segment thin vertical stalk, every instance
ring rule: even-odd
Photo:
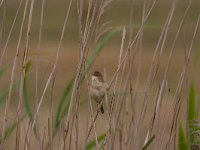
[[[7,100],[6,99],[5,113],[3,125],[3,132],[4,134],[7,123],[7,115],[10,103],[10,100],[11,98],[14,80],[16,69],[18,59],[20,48],[21,41],[22,37],[22,33],[24,26],[25,19],[27,11],[28,4],[28,0],[26,0],[24,11],[21,24],[19,35],[18,40],[18,42],[15,55],[14,58],[12,69],[11,74],[11,76],[9,88]]]
[[[1,58],[3,54],[2,48],[3,42],[4,37],[3,39],[4,35],[4,33],[5,27],[4,29],[6,18],[6,3],[4,0],[3,5],[3,11],[2,9],[3,13],[2,12],[3,16],[2,14],[2,20],[0,26],[1,27],[0,32],[0,49],[1,53],[0,62],[0,68],[1,66]]]
[[[191,7],[192,0],[190,0],[186,9],[180,23],[174,39],[170,52],[167,64],[165,68],[165,70],[163,80],[164,84],[166,84],[167,76],[168,72],[171,62],[175,46],[177,42],[177,40],[179,36],[181,30],[187,15],[190,7]],[[163,137],[161,136],[159,139],[160,139]]]
[[[29,49],[29,44],[31,32],[32,19],[33,13],[34,8],[35,0],[32,0],[31,3],[29,14],[28,23],[27,31],[26,36],[26,41],[24,53],[23,58],[22,67],[22,71],[23,71],[21,76],[20,89],[20,101],[22,101],[23,97],[23,90],[25,75],[25,70],[26,66],[25,68],[27,61],[27,56]],[[25,149],[29,149],[30,144],[30,140],[31,134],[28,139],[26,141],[25,145]],[[19,116],[20,118],[21,114],[20,112]],[[22,102],[21,103],[22,105]]]
[[[152,61],[150,68],[149,75],[148,73],[148,78],[146,84],[145,90],[145,94],[142,106],[142,110],[141,111],[139,120],[137,124],[136,139],[137,139],[135,144],[136,144],[137,149],[139,146],[139,140],[138,138],[141,131],[141,124],[145,118],[147,105],[148,99],[152,85],[153,81],[154,81],[155,77],[159,64],[159,59],[163,50],[163,48],[165,44],[168,31],[174,12],[176,4],[176,0],[174,0],[172,3],[171,8],[168,14],[168,16],[166,20],[165,24],[162,31],[153,56]],[[158,56],[159,49],[160,51],[159,55]]]
[[[38,53],[36,57],[36,77],[35,86],[36,94],[35,92],[36,102],[37,102],[39,97],[38,92],[38,86],[39,72],[39,55],[41,48],[42,34],[43,24],[44,14],[44,10],[45,0],[42,0],[41,14],[40,19],[39,35],[38,40],[38,46],[37,51]]]
[[[38,47],[36,51],[37,51],[36,54],[37,55],[36,58],[36,63],[35,78],[35,100],[36,98],[35,108],[35,110],[38,105],[39,99],[38,87],[39,73],[39,60],[40,62],[39,57],[41,48],[42,34],[43,25],[44,13],[45,0],[42,0],[41,8],[40,23],[39,30],[38,43]],[[39,129],[38,128],[37,137],[38,147],[41,147],[41,141],[39,133]],[[51,117],[50,119],[50,125],[51,123]],[[53,80],[53,85],[54,83],[54,78]],[[36,128],[37,130],[37,126],[36,124]]]
[[[46,92],[51,80],[52,80],[54,74],[57,67],[58,62],[59,58],[60,51],[64,36],[65,30],[66,30],[66,26],[68,21],[69,14],[71,9],[72,0],[70,0],[66,15],[62,30],[62,31],[59,43],[58,48],[56,52],[55,61],[52,69],[47,81],[41,97],[39,100],[39,102],[36,110],[35,115],[38,113],[44,98]],[[35,116],[32,124],[33,124],[32,128],[34,126],[35,122]]]
[[[7,38],[5,45],[2,49],[1,55],[0,58],[0,66],[2,66],[4,56],[9,42],[10,38],[12,34],[13,29],[14,27],[19,14],[19,12],[21,8],[23,0],[20,0],[20,2],[15,16],[12,24]],[[3,31],[3,26],[2,29]]]

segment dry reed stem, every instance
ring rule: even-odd
[[[114,119],[113,117],[115,124],[114,122],[115,126],[113,126],[113,134],[111,142],[111,149],[114,149],[115,148],[114,145],[116,137],[117,131],[120,121],[120,116],[121,112],[125,112],[123,111],[122,111],[124,106],[125,106],[126,95],[122,95],[124,96],[120,99],[120,102],[119,99],[117,104],[119,105],[116,106],[115,117]],[[125,89],[122,91],[126,91],[124,92],[126,93],[128,89],[128,83],[129,75],[128,75],[124,78],[126,78],[124,85],[122,89]]]
[[[176,33],[175,38],[172,45],[172,48],[171,48],[168,60],[167,65],[166,64],[163,80],[163,84],[166,84],[167,76],[170,64],[171,64],[172,57],[176,43],[179,36],[180,30],[181,30],[185,19],[187,14],[192,2],[192,0],[190,0],[188,5],[185,11],[182,19],[179,25],[178,29]],[[161,134],[159,139],[163,138],[162,137]]]
[[[117,127],[116,126],[118,122],[121,123],[117,120],[119,120],[121,109],[123,109],[122,106],[125,99],[126,98],[125,96],[121,99],[122,102],[120,102],[120,99],[119,94],[118,96],[115,103],[116,103],[115,115],[113,119],[114,120],[115,120],[113,124],[113,128],[115,129],[114,132],[111,142],[112,144],[111,143],[112,148],[114,148],[113,145],[115,140],[116,132]],[[126,77],[124,77],[125,70],[127,63],[127,59],[125,59],[124,65],[123,65],[121,78],[119,86],[119,91],[124,91],[122,88],[123,79],[126,78],[127,78],[125,82],[125,86],[124,84],[126,90],[125,91],[126,93],[127,88],[126,85],[127,87],[128,76]],[[128,55],[129,48],[128,48],[124,57],[124,58],[127,57],[127,53]],[[122,115],[122,121],[124,117],[124,113]],[[121,111],[123,112],[125,111]]]
[[[86,145],[86,143],[88,139],[93,128],[94,128],[94,133],[95,137],[96,147],[98,149],[100,148],[97,137],[96,125],[95,123],[99,113],[100,108],[103,102],[102,100],[101,103],[97,105],[96,112],[95,116],[94,113],[92,106],[92,103],[90,95],[89,94],[89,98],[90,112],[88,113],[91,113],[92,122],[91,123],[89,126],[89,128],[86,133],[86,138],[85,136],[84,142],[82,148],[82,150],[84,150]],[[88,78],[88,74],[86,72],[87,87],[88,92],[89,92],[89,88],[90,86]]]
[[[35,107],[35,112],[39,101],[38,87],[39,71],[39,52],[41,49],[42,33],[43,26],[44,10],[45,0],[42,0],[40,16],[39,32],[38,39],[38,46],[36,52],[37,50],[38,54],[36,57],[36,61],[35,76],[35,100],[36,98]],[[35,127],[36,129],[37,142],[37,146],[38,150],[40,148],[41,150],[41,140],[39,132],[39,124],[36,123]],[[52,83],[51,104],[52,106],[52,98],[53,100],[52,96],[54,84],[55,77],[54,76]],[[50,115],[51,117],[52,115],[52,107],[50,107]],[[50,117],[50,124],[54,123],[52,122],[52,118]],[[50,135],[50,141],[52,141],[52,135]],[[51,145],[50,144],[50,149],[52,149]],[[49,125],[48,127],[48,131],[49,131]],[[50,128],[52,128],[52,124],[51,126]],[[37,115],[36,117],[38,117]]]
[[[170,129],[170,134],[168,138],[168,140],[166,140],[166,142],[165,149],[169,149],[167,148],[171,145],[169,145],[172,138],[173,135],[174,137],[173,130],[176,130],[175,124],[177,113],[177,109],[181,103],[180,104],[180,99],[181,91],[183,87],[184,77],[184,73],[182,72],[179,80],[178,85],[176,89],[175,96],[174,94],[173,101],[174,103],[173,104],[175,103],[174,109],[174,113],[172,119],[172,123]],[[160,141],[162,142],[163,145],[164,143],[164,141]],[[175,102],[174,102],[177,98],[178,100]]]
[[[36,107],[39,99],[38,91],[38,87],[39,71],[39,53],[41,49],[42,34],[43,24],[44,20],[43,22],[44,16],[44,12],[45,0],[42,0],[41,10],[40,21],[39,29],[38,42],[38,46],[37,50],[38,54],[36,57],[36,69],[35,73],[36,71],[35,78],[35,93],[36,105]]]
[[[95,140],[96,144],[96,148],[98,149],[100,148],[97,137],[96,125],[95,123],[97,119],[100,109],[101,106],[103,102],[102,100],[100,104],[97,104],[96,113],[94,116],[94,112],[92,107],[92,103],[90,95],[89,96],[89,103],[91,112],[88,113],[91,113],[92,122],[91,123],[89,126],[89,128],[86,133],[86,138],[85,136],[84,142],[82,148],[82,150],[84,150],[86,145],[86,143],[88,139],[93,128],[94,128]],[[88,78],[88,74],[86,72],[87,87],[88,92],[89,92],[89,88],[90,86]]]
[[[141,125],[145,117],[146,113],[148,99],[152,85],[152,84],[154,80],[158,69],[160,57],[162,53],[164,45],[165,45],[167,35],[170,23],[173,16],[176,4],[176,0],[172,2],[171,10],[170,10],[164,26],[159,39],[158,43],[154,52],[154,57],[153,55],[152,62],[150,68],[149,75],[148,73],[148,78],[146,84],[145,90],[145,94],[142,106],[141,114],[139,120],[137,124],[136,137],[140,137],[139,136],[139,135],[141,131]],[[137,138],[135,142],[136,148],[139,148],[139,139]],[[161,91],[159,98],[160,99],[162,99],[162,93]],[[159,51],[159,47],[160,49],[160,53],[158,53]]]
[[[121,61],[120,68],[118,68],[113,77],[109,85],[109,89],[110,88],[113,82],[121,67],[124,62],[125,65],[124,60],[125,62],[127,55],[128,57],[128,49],[125,55],[123,60]],[[128,48],[129,50],[131,48],[136,41],[136,40],[139,36],[140,35],[143,28],[144,24],[143,24],[142,24],[135,37],[134,40],[133,40]],[[144,23],[145,23],[148,18],[149,15],[155,5],[156,1],[157,0],[155,0],[151,6],[150,10],[148,11],[147,15],[144,20]],[[114,140],[112,143],[113,143],[112,146],[114,144]]]
[[[18,17],[19,12],[21,8],[23,0],[20,0],[20,2],[15,16],[13,22],[9,31],[9,32],[5,45],[2,50],[1,52],[0,61],[0,66],[2,66],[3,62],[3,60],[7,47],[11,36],[13,31],[13,29],[15,25],[16,21]],[[3,31],[3,26],[2,29]]]
[[[2,66],[1,63],[1,58],[3,54],[3,49],[4,35],[5,29],[6,15],[6,4],[4,0],[3,11],[3,13],[1,22],[0,27],[1,27],[0,30],[0,49],[1,53],[0,54],[1,54],[0,59],[0,68]]]
[[[86,60],[87,49],[86,47],[87,43],[83,43],[88,40],[84,39],[83,34],[82,36],[83,32],[82,17],[82,2],[79,9],[78,3],[79,4],[77,0],[77,8],[79,19],[79,37],[80,41],[79,52],[79,60],[77,69],[75,78],[73,87],[72,92],[69,108],[67,116],[66,126],[66,130],[72,130],[73,128],[73,124],[70,124],[71,120],[73,120],[73,112],[77,104],[77,97],[78,91],[80,84],[82,68],[83,68],[85,60]],[[87,31],[85,29],[84,34],[86,34]],[[91,1],[89,4],[90,7],[91,3]],[[88,15],[90,14],[87,14],[88,18],[89,17]],[[91,9],[91,7],[88,8]],[[90,12],[90,10],[87,11]],[[84,28],[86,29],[87,27]]]
[[[107,25],[108,25],[113,21],[108,21],[102,24],[100,24],[101,19],[104,14],[108,9],[108,6],[115,0],[106,0],[108,1],[101,0],[99,8],[99,13],[98,11],[99,15],[98,13],[95,25],[98,27],[95,30],[95,41],[94,39],[95,46],[99,40],[102,36],[102,35],[106,33],[112,29],[112,27],[107,27]]]
[[[69,144],[68,149],[72,149],[72,145],[73,143],[72,142],[73,138],[72,140],[73,136],[72,134],[73,132],[74,127],[73,129],[72,127],[70,131],[69,129],[69,142],[68,146]],[[75,111],[76,110],[74,110],[72,119],[71,124],[74,124],[75,116],[74,118]],[[65,139],[66,139],[68,134],[66,132]],[[65,143],[64,144],[66,145],[66,140],[64,140]],[[66,130],[66,129],[65,128],[65,130]]]
[[[121,105],[122,104],[118,102],[120,102],[119,95],[118,95],[116,99],[112,100],[115,101],[113,105],[114,105],[115,103],[116,106],[114,110],[114,106],[113,107],[114,111],[113,109],[114,113],[112,114],[114,114],[113,119],[113,125],[112,129],[113,127],[116,131],[117,126],[116,128],[117,121],[116,120],[118,112],[119,110],[120,112],[119,108]],[[118,89],[119,91],[123,91],[123,87],[122,89],[123,84],[122,84],[124,80],[125,77],[124,76],[125,71],[127,62],[126,63],[126,59],[125,59],[122,69],[121,74],[121,78],[119,82],[119,86]],[[112,135],[109,145],[110,143],[110,148],[113,144],[111,143],[114,143],[115,138],[115,134],[117,133],[112,134]],[[124,57],[126,56],[127,52],[126,52]],[[116,92],[115,90],[114,92]]]
[[[98,1],[93,1],[89,0],[88,5],[87,13],[86,17],[86,21],[85,26],[83,24],[81,20],[82,20],[83,16],[82,17],[83,11],[82,13],[83,2],[81,1],[77,1],[77,7],[79,23],[79,37],[80,41],[79,52],[79,60],[73,87],[72,92],[69,109],[68,111],[66,125],[67,130],[72,130],[73,123],[70,124],[70,120],[74,119],[73,118],[73,110],[77,107],[75,106],[79,103],[79,99],[77,98],[78,94],[79,86],[80,88],[81,73],[83,70],[84,66],[87,56],[89,50],[88,45],[91,40],[92,36],[95,31],[95,30],[97,27],[96,22],[98,17],[101,18],[101,15],[104,13],[99,13],[102,11],[99,9],[97,9],[98,5]]]
[[[119,102],[119,96],[118,94],[117,98],[114,99],[114,97],[112,97],[112,102],[113,106],[111,106],[111,108],[114,113],[113,114],[113,118],[112,116],[113,123],[112,128],[116,129],[116,123],[117,123],[115,118],[117,117],[117,112],[120,105]],[[125,61],[122,68],[121,74],[121,78],[119,82],[119,86],[118,89],[119,91],[123,91],[122,86],[124,84],[122,84],[124,80],[122,79],[124,79],[124,75],[126,66],[126,59]],[[114,142],[115,136],[115,134],[112,134],[109,144],[109,148],[111,147],[113,142]],[[113,92],[116,93],[116,90]]]
[[[78,100],[79,104],[76,105],[75,112],[75,149],[78,150],[79,136],[79,112],[80,104],[80,100],[79,102]]]
[[[44,149],[46,144],[47,139],[46,134],[47,134],[46,131],[46,127],[44,127],[43,131],[42,142],[41,149]]]
[[[12,89],[14,81],[14,80],[16,69],[17,62],[19,53],[22,36],[22,33],[24,26],[25,19],[28,5],[28,0],[26,0],[26,2],[23,15],[20,29],[18,41],[16,50],[13,63],[11,74],[11,76],[9,88],[8,95],[6,100],[5,113],[3,125],[3,134],[5,131],[5,129],[7,125],[7,115],[10,103],[10,101],[12,93]]]
[[[101,106],[100,104],[97,108],[95,115],[93,118],[93,119],[89,127],[89,129],[87,133],[86,140],[84,141],[88,142],[87,141],[94,126],[94,124],[98,116],[100,111],[99,111]]]
[[[194,43],[194,42],[197,32],[199,26],[200,16],[199,14],[198,18],[194,31],[190,46],[187,54],[185,62],[182,73],[181,78],[182,76],[181,83],[181,84],[179,92],[179,94],[182,88],[183,81],[186,80],[185,77],[187,73],[188,67],[190,60],[192,50]],[[172,137],[172,131],[174,127],[174,124],[177,122],[175,121],[177,117],[175,116],[179,115],[175,111],[175,108],[174,111],[175,112],[174,114],[172,124],[170,134],[169,139],[166,145],[166,149],[168,148]],[[180,101],[176,102],[179,103],[179,102]],[[176,105],[178,105],[177,103]]]
[[[110,111],[108,115],[109,127],[109,129],[107,129],[106,136],[103,143],[103,149],[106,144],[108,139],[108,138],[110,135],[111,125],[111,121],[112,115],[114,108],[115,104],[114,99],[113,97],[111,100],[111,107]],[[126,36],[126,30],[124,26],[122,33],[122,36],[120,49],[119,58],[118,65],[118,69],[119,69],[121,61],[124,48],[124,44]],[[114,96],[116,93],[116,89],[118,78],[118,76],[120,75],[116,74],[116,78],[115,79],[113,91],[114,91]]]
[[[93,114],[94,114],[94,112],[92,106],[91,97],[89,100],[91,112],[91,116],[93,124],[94,134],[95,136],[96,148],[99,149],[99,143],[97,137],[96,125]],[[89,133],[88,132],[88,134],[89,134]]]
[[[65,124],[64,124],[64,121],[61,124],[60,136],[59,137],[60,140],[59,141],[60,141],[60,150],[65,150],[66,149],[66,142],[65,141],[66,140],[66,131],[65,131]],[[64,130],[65,132],[63,132]],[[61,137],[62,136],[62,137]],[[62,139],[61,139],[62,138]],[[62,141],[62,142],[61,141]]]
[[[111,126],[112,116],[115,104],[113,96],[110,103],[110,112],[108,109],[108,128],[106,132],[106,135],[103,142],[102,147],[104,150],[105,148],[105,146],[108,141],[110,136]],[[124,43],[126,35],[126,29],[127,28],[123,27],[122,36],[121,44],[120,48],[121,46],[119,53],[120,51],[119,56],[118,67],[119,69],[119,64],[120,64],[124,48]],[[117,74],[115,79],[113,91],[114,91],[114,96],[116,93],[116,87],[118,79],[118,74]],[[109,142],[107,145],[108,148],[106,149],[109,149]]]
[[[87,120],[86,123],[85,136],[87,135],[87,132],[89,128],[90,112],[91,112],[90,109],[90,103],[88,103],[87,108],[87,114],[86,112],[87,116],[86,115]],[[86,72],[86,76],[87,86],[87,88],[89,83],[88,80],[88,72]],[[85,140],[82,142],[85,142],[81,145],[83,145],[82,148],[85,147],[86,147],[86,141]],[[85,70],[86,70],[86,69],[85,68]]]
[[[53,105],[54,103],[53,98],[54,100],[53,96],[53,93],[55,85],[55,77],[56,79],[55,74],[52,80],[51,94],[50,99],[50,107],[49,112],[48,127],[48,140],[47,144],[46,148],[47,147],[51,150],[53,149]],[[39,144],[40,142],[40,138],[38,142]]]
[[[35,118],[38,113],[44,98],[46,92],[51,80],[52,80],[53,77],[55,73],[55,69],[56,70],[59,58],[60,51],[64,36],[66,28],[66,26],[67,24],[70,11],[71,10],[72,0],[70,0],[69,4],[65,18],[61,34],[60,40],[58,46],[58,48],[56,52],[55,61],[53,67],[46,83],[45,87],[43,91],[40,100],[39,98],[39,102],[35,113],[34,112],[34,117],[32,125],[32,129],[33,129],[35,122]]]
[[[1,0],[0,7],[1,9],[1,7],[5,1],[6,0]]]
[[[41,97],[33,115],[31,127],[27,130],[27,136],[29,132],[28,140],[27,138],[26,138],[27,140],[25,141],[29,143],[30,143],[30,139],[32,134],[32,131],[36,123],[37,114],[38,114],[40,107],[44,98],[44,96],[50,83],[50,82],[52,79],[54,75],[57,65],[59,57],[59,53],[61,48],[61,46],[63,39],[65,31],[66,26],[68,19],[69,14],[71,6],[72,0],[71,0],[67,12],[64,23],[60,39],[58,47],[56,54],[55,61],[51,72],[49,76],[44,89]],[[23,65],[25,65],[27,53],[28,51],[28,43],[30,34],[30,30],[32,14],[33,7],[34,1],[32,1],[30,12],[28,28],[26,42],[26,49],[24,54]],[[26,145],[28,146],[30,144]],[[30,128],[30,132],[29,130]],[[26,144],[28,143],[26,143],[24,143]]]
[[[127,145],[127,148],[131,148],[131,136],[133,136],[134,135],[131,130],[132,128],[131,129],[132,124],[134,129],[135,127],[135,120],[136,122],[135,116],[136,98],[137,95],[135,91],[133,96],[132,94],[133,92],[134,91],[130,91],[132,99],[131,97],[131,115],[129,123],[129,125],[127,125],[128,128],[125,134],[126,136],[124,142],[125,145]],[[143,33],[144,27],[141,28],[141,33],[138,39],[138,42],[139,46],[136,46],[136,48],[139,47],[138,53],[139,53],[138,65],[137,74],[134,86],[130,86],[130,88],[134,89],[136,91],[137,88],[139,84],[141,69],[141,61],[142,47]],[[147,0],[145,0],[143,6],[142,20],[141,24],[144,24],[146,12],[147,12],[147,7],[148,3]],[[133,14],[133,6],[131,6],[130,19],[130,26],[133,26],[132,20]],[[128,46],[129,48],[132,40],[132,32],[134,31],[130,30],[129,41],[129,46]],[[133,57],[137,54],[132,54],[131,63],[133,62]],[[132,67],[133,64],[132,63],[130,67]],[[135,132],[134,130],[133,132]],[[149,3],[150,5],[150,2]]]
[[[139,36],[140,36],[143,29],[144,25],[148,18],[151,12],[155,5],[157,0],[154,0],[153,4],[152,4],[150,9],[144,19],[144,21],[142,25],[140,27],[136,35],[135,36],[135,37],[128,48],[127,49],[131,48],[135,43]],[[114,80],[116,77],[116,76],[118,73],[122,65],[126,59],[126,58],[128,55],[128,51],[127,51],[124,58],[121,62],[119,66],[120,66],[115,72],[115,73],[112,78],[109,84],[108,89],[110,89],[112,85]]]
[[[135,112],[137,93],[132,90],[137,89],[140,80],[141,64],[141,59],[138,60],[138,67],[136,79],[134,77],[132,73],[133,62],[138,54],[140,59],[142,52],[142,50],[144,25],[151,13],[151,10],[155,7],[156,0],[151,3],[151,0],[145,0],[144,2],[142,20],[142,24],[134,37],[133,30],[131,27],[133,24],[133,5],[131,8],[129,38],[126,51],[124,51],[124,45],[126,38],[126,27],[123,28],[121,46],[119,54],[118,65],[109,85],[109,90],[113,83],[113,91],[114,95],[111,100],[110,108],[107,112],[107,122],[108,124],[105,137],[103,143],[103,148],[111,149],[115,149],[116,144],[119,143],[119,149],[131,149],[133,145],[135,150],[141,148],[141,132],[145,118],[150,92],[154,89],[150,86],[155,82],[159,69],[161,56],[162,56],[171,23],[176,7],[176,0],[173,0],[168,16],[163,27],[153,55],[151,65],[146,83],[145,95],[143,101],[141,115],[137,124],[135,123],[138,121],[135,117]],[[79,60],[72,92],[70,105],[67,117],[67,121],[62,120],[63,124],[63,127],[60,131],[62,135],[61,145],[60,149],[79,149],[79,137],[80,139],[79,129],[80,87],[81,75],[84,69],[87,56],[89,52],[89,43],[94,40],[92,38],[95,34],[95,45],[102,35],[107,32],[110,28],[106,28],[107,22],[101,26],[100,25],[101,16],[104,14],[108,5],[112,0],[107,1],[89,0],[85,24],[83,24],[84,15],[83,10],[83,0],[77,0],[77,6],[79,26],[79,38],[80,42],[79,53]],[[178,118],[180,114],[180,110],[184,101],[184,97],[181,93],[184,85],[188,87],[187,77],[191,55],[199,24],[200,17],[198,18],[189,49],[186,53],[185,63],[182,70],[175,93],[173,96],[173,101],[170,106],[170,114],[164,114],[172,124],[170,124],[170,135],[165,138],[164,135],[168,128],[166,124],[164,130],[161,127],[162,120],[161,116],[164,108],[164,103],[162,102],[166,93],[166,84],[176,44],[188,11],[193,0],[190,0],[178,27],[173,41],[163,75],[161,84],[158,88],[158,92],[155,99],[155,105],[152,114],[153,115],[150,123],[148,123],[148,132],[146,133],[145,144],[153,133],[153,129],[155,129],[156,139],[155,149],[163,148],[168,149],[172,147],[175,149],[176,136],[178,124]],[[57,64],[59,59],[59,53],[66,26],[65,25],[71,6],[71,0],[67,12],[59,44],[55,58],[55,62],[44,89],[42,95],[39,100],[37,79],[39,78],[39,68],[38,64],[39,60],[39,56],[37,56],[36,65],[36,80],[35,85],[36,90],[35,97],[40,102],[36,104],[33,121],[31,119],[26,130],[24,126],[25,136],[25,145],[24,149],[30,149],[31,138],[34,125],[38,126],[36,135],[39,148],[44,149],[48,148],[53,149],[52,126],[53,128],[53,90]],[[44,96],[51,82],[52,80],[51,100],[49,116],[48,133],[44,127],[43,132],[43,137],[41,141],[39,134],[38,113],[44,98]],[[92,119],[91,123],[88,122],[84,143],[82,148],[85,149],[87,141],[93,128],[97,150],[102,146],[98,143],[96,127],[96,122],[99,112],[98,108],[95,114],[92,107],[91,100],[89,97],[88,109]],[[8,118],[7,114],[9,109],[9,100],[11,99],[13,82],[15,77],[16,68],[15,64],[17,64],[18,56],[16,52],[12,70],[9,92],[6,103],[3,129],[5,132],[6,123]],[[18,106],[17,119],[18,120],[16,137],[15,148],[19,148],[21,138],[20,137],[21,132],[20,131],[21,126],[20,122],[20,118],[22,111],[22,90],[23,76],[21,76],[20,94],[20,98]],[[23,63],[23,67],[26,66],[29,41],[31,21],[31,13],[33,8],[31,7],[29,17],[26,41],[26,48],[24,52]],[[19,11],[23,0],[21,0],[3,50],[3,54],[1,54],[0,65],[1,66],[6,49]],[[40,50],[42,26],[43,19],[44,3],[45,0],[43,0],[41,10],[40,27],[38,43],[38,50]],[[117,90],[124,91],[130,95],[122,95],[124,97],[116,96]],[[23,26],[25,18],[23,16],[20,34],[23,30]],[[1,0],[0,7],[3,6],[4,0]],[[21,38],[19,35],[18,43],[19,47]],[[5,145],[1,143],[2,149]],[[118,81],[119,83],[118,89],[117,89]],[[113,132],[109,132],[111,128]],[[133,85],[133,80],[136,81]],[[69,134],[67,139],[68,132]]]
[[[25,77],[25,72],[27,60],[27,56],[29,48],[29,41],[31,33],[32,18],[34,6],[35,0],[32,0],[31,3],[31,4],[29,12],[28,23],[26,35],[26,40],[24,53],[23,58],[22,67],[22,71],[20,85],[20,96],[19,101],[21,101],[21,105],[22,105],[23,93],[23,89]],[[29,149],[30,145],[31,133],[28,138],[27,136],[27,139],[25,145],[25,149]],[[17,116],[20,117],[21,117],[21,113]]]
[[[93,122],[94,133],[95,137],[96,147],[98,150],[100,148],[99,145],[97,137],[96,125],[95,121],[96,122],[95,118],[94,117],[94,112],[92,107],[92,103],[91,98],[89,93],[89,97],[88,95],[89,99],[90,112],[87,113],[91,113],[92,122]],[[87,86],[88,94],[90,90],[90,84],[88,78],[88,73],[86,73]],[[85,141],[83,145],[82,149],[85,149],[86,141],[87,143],[87,138],[83,141]],[[86,131],[86,135],[90,134],[91,133],[87,133]],[[98,110],[98,105],[97,108]],[[97,120],[97,117],[96,118]]]
[[[157,1],[158,0],[154,0],[146,15],[144,18],[143,23],[140,27],[135,37],[131,43],[129,47],[131,48],[135,43],[139,35],[141,35],[142,30],[143,32],[144,25],[146,22],[148,18],[151,13],[151,12],[153,9]]]

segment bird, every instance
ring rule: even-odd
[[[100,110],[103,115],[104,113],[104,109],[102,100],[103,100],[106,94],[108,89],[108,85],[105,81],[103,77],[103,76],[100,71],[94,71],[91,76],[91,80],[90,93],[90,98],[95,101],[98,105],[101,104]]]

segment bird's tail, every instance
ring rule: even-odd
[[[104,114],[104,112],[103,103],[100,108],[102,114]]]

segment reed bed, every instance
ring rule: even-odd
[[[123,150],[144,150],[148,149],[157,150],[170,150],[174,149],[185,150],[200,149],[199,114],[199,61],[199,39],[200,3],[196,0],[188,0],[183,2],[175,0],[168,1],[150,0],[137,1],[131,0],[122,1],[110,0],[71,0],[54,2],[53,0],[20,0],[13,2],[6,0],[0,0],[0,7],[0,53],[0,149],[37,149],[88,150],[92,149]],[[100,114],[99,109],[100,105],[96,107],[89,95],[90,81],[90,73],[99,68],[103,73],[109,86],[106,96],[102,102],[105,107],[105,114]],[[53,29],[58,30],[54,37],[48,37]],[[73,63],[65,58],[74,57]],[[47,50],[45,55],[44,46],[54,50]],[[12,18],[9,13],[10,7],[13,13]],[[64,58],[66,64],[61,65]],[[59,5],[58,11],[53,12]],[[66,70],[60,73],[61,68]],[[104,54],[104,58],[99,58]],[[52,41],[54,45],[52,49]],[[68,68],[62,67],[66,65]],[[55,13],[60,13],[60,16]]]

